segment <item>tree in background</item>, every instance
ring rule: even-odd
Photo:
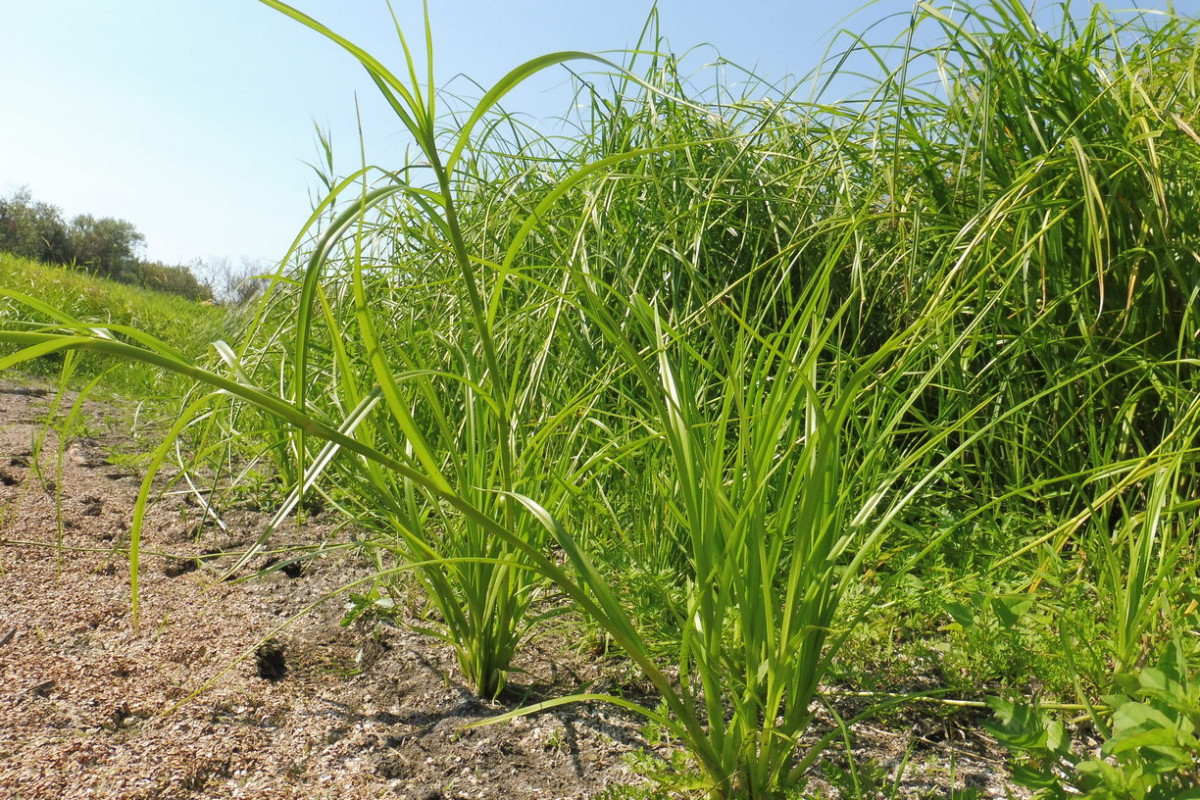
[[[101,277],[154,290],[176,294],[195,301],[210,301],[214,299],[211,287],[199,281],[188,267],[143,261],[140,255],[145,246],[146,239],[131,222],[112,218],[96,218],[89,214],[77,215],[68,225],[58,207],[42,202],[34,202],[28,188],[22,188],[8,198],[0,198],[0,251],[46,263],[77,267]]]
[[[196,302],[211,302],[215,300],[212,286],[200,282],[188,267],[167,265],[160,262],[149,262],[137,261],[128,273],[128,280],[122,277],[122,281],[157,291],[177,295]]]
[[[8,198],[0,198],[0,250],[47,263],[69,263],[72,259],[70,235],[59,208],[46,203],[34,202],[28,189],[23,187]]]
[[[97,219],[85,213],[72,219],[69,234],[72,253],[75,263],[100,276],[124,282],[131,282],[135,278],[139,261],[138,254],[145,244],[145,238],[130,222],[109,218]]]

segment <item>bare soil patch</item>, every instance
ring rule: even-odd
[[[140,623],[135,629],[130,612],[129,566],[124,554],[140,477],[108,460],[123,434],[103,431],[106,407],[85,403],[93,437],[67,441],[58,467],[58,440],[50,434],[36,465],[33,446],[53,394],[0,379],[0,796],[16,798],[414,798],[593,798],[609,787],[641,782],[624,757],[646,746],[639,718],[603,705],[573,705],[496,726],[468,729],[463,726],[528,702],[594,688],[607,691],[630,680],[620,660],[580,655],[560,632],[534,643],[522,656],[505,704],[482,704],[461,684],[449,648],[400,626],[340,625],[346,597],[317,602],[369,572],[350,550],[244,581],[217,581],[228,560],[206,555],[244,550],[261,534],[267,516],[243,510],[223,515],[227,530],[203,524],[201,506],[183,494],[168,496],[152,507],[144,530]],[[963,797],[1005,797],[1001,754],[977,732],[921,730],[919,720],[910,731],[860,725],[854,755],[889,772],[905,762],[905,796],[948,797],[952,786],[973,790]],[[282,535],[299,544],[345,542],[350,534],[320,516]],[[811,787],[838,796],[834,787],[818,778]]]
[[[196,558],[211,551],[242,551],[256,539],[268,520],[251,511],[225,514],[227,533],[210,524],[197,536],[202,511],[182,497],[168,497],[151,508],[142,542],[140,625],[134,630],[130,610],[129,567],[124,554],[140,477],[107,462],[105,454],[119,436],[73,440],[65,448],[59,487],[56,473],[57,440],[51,435],[42,451],[40,475],[33,467],[33,443],[52,395],[0,382],[0,781],[0,796],[27,798],[164,798],[205,797],[302,798],[588,798],[609,785],[633,779],[620,755],[639,745],[636,720],[607,708],[579,707],[470,731],[462,726],[507,710],[475,700],[459,681],[449,649],[398,626],[340,626],[345,596],[305,609],[345,584],[369,574],[353,553],[306,561],[304,569],[280,570],[246,582],[215,582],[222,562]],[[577,688],[600,675],[604,665],[584,664],[568,670],[569,654],[551,656],[536,645],[521,665],[531,673],[514,680],[514,691],[538,696]],[[308,544],[346,537],[319,517],[284,535]],[[84,411],[98,420],[105,409],[89,404]]]

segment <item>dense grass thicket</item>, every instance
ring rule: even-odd
[[[408,165],[367,166],[333,186],[241,335],[202,364],[129,329],[110,339],[67,321],[0,334],[27,348],[0,366],[61,349],[93,350],[164,367],[198,380],[173,434],[189,436],[200,463],[234,477],[270,475],[282,500],[277,525],[304,502],[332,505],[367,531],[361,546],[381,571],[358,611],[383,610],[371,600],[418,587],[429,611],[425,629],[454,647],[464,678],[485,698],[503,692],[513,654],[552,617],[569,614],[591,643],[622,653],[662,695],[653,709],[616,696],[596,698],[639,710],[684,745],[692,760],[665,789],[717,797],[771,798],[796,790],[837,730],[800,750],[829,681],[873,692],[907,691],[907,670],[922,669],[957,699],[992,699],[998,735],[1018,749],[1019,779],[1053,796],[1194,798],[1199,781],[1200,623],[1197,588],[1200,281],[1199,22],[1174,16],[1060,8],[1032,18],[1017,0],[916,8],[909,37],[893,44],[840,39],[814,86],[844,85],[839,46],[870,56],[878,69],[856,97],[836,103],[748,80],[696,90],[648,29],[642,49],[619,66],[581,53],[552,54],[520,66],[470,108],[440,115],[431,76],[411,54],[399,73],[278,0],[263,1],[343,47],[366,68],[421,151]],[[582,76],[567,138],[539,136],[500,109],[505,93],[530,75],[567,62]],[[1072,752],[1061,713],[1088,720],[1108,742],[1101,760]]]

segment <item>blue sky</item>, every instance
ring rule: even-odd
[[[0,84],[0,196],[27,185],[35,198],[62,207],[68,216],[83,213],[129,219],[148,239],[147,257],[176,264],[202,259],[278,259],[306,218],[315,181],[306,162],[318,158],[314,123],[330,129],[342,172],[358,166],[355,96],[359,99],[368,161],[397,166],[403,161],[406,139],[358,65],[334,45],[254,0],[0,0],[0,49],[6,65]],[[555,50],[613,50],[633,46],[646,20],[650,0],[505,0],[430,0],[439,84],[460,72],[487,86],[521,61]],[[872,39],[888,41],[902,28],[912,3],[907,0],[877,0],[846,20],[855,3],[766,0],[762,1],[659,0],[663,31],[677,54],[704,43],[772,80],[804,75],[817,66],[833,32],[844,25],[860,32],[882,20]],[[295,5],[361,45],[391,66],[399,66],[399,49],[384,0],[296,0]],[[564,112],[571,93],[566,74],[560,70],[512,99],[507,107],[540,118]],[[419,0],[393,0],[409,38],[421,38]],[[715,59],[714,49],[700,47],[691,61],[697,68]],[[1195,13],[1200,0],[1184,0],[1175,8]]]

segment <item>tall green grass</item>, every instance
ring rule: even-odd
[[[503,692],[515,653],[551,617],[567,612],[616,645],[659,691],[661,708],[584,695],[632,708],[672,730],[693,757],[697,781],[716,797],[774,797],[801,784],[832,735],[806,737],[841,647],[928,558],[952,578],[1007,598],[1005,626],[1024,608],[1072,666],[1069,693],[1106,725],[1105,692],[1195,625],[1196,378],[1194,374],[1198,279],[1196,21],[1172,16],[1055,13],[1035,20],[1016,0],[997,0],[968,9],[920,4],[903,41],[873,45],[846,38],[882,70],[853,101],[801,100],[755,80],[698,91],[659,48],[653,15],[639,50],[621,66],[581,53],[555,53],[518,66],[472,106],[443,114],[432,80],[432,32],[425,28],[422,60],[396,27],[405,57],[397,73],[326,26],[276,0],[263,1],[358,59],[421,153],[410,164],[364,167],[330,186],[241,335],[200,360],[130,327],[102,333],[68,315],[0,332],[0,340],[25,346],[0,368],[71,348],[162,366],[197,382],[171,435],[187,437],[198,462],[238,482],[265,471],[285,498],[263,540],[305,503],[328,503],[359,524],[385,593],[402,571],[415,575],[429,611],[417,625],[454,648],[464,680],[488,699]],[[566,63],[603,71],[580,78],[572,136],[539,137],[501,109],[506,94],[530,75]],[[827,88],[850,60],[832,56]]]

